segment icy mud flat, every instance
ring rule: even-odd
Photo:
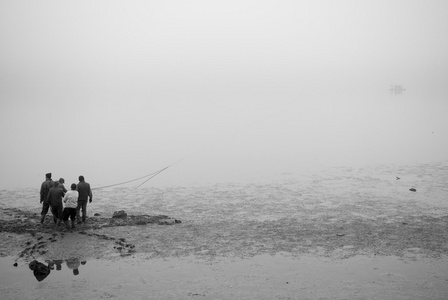
[[[55,231],[50,225],[43,228],[34,225],[18,230],[20,224],[32,224],[40,210],[37,190],[1,191],[1,261],[9,266],[6,275],[26,269],[33,291],[39,290],[30,299],[51,299],[58,297],[58,280],[66,269],[66,281],[71,282],[70,287],[60,282],[60,286],[73,291],[72,297],[146,299],[160,298],[174,299],[448,299],[448,166],[446,162],[414,166],[378,166],[359,169],[337,168],[303,175],[285,174],[271,182],[231,183],[186,187],[100,190],[95,193],[96,201],[88,206],[88,223],[72,231]],[[66,268],[53,272],[43,282],[36,282],[27,266],[33,259],[43,262],[64,261],[74,257],[88,263],[80,267],[80,275],[74,276]],[[110,217],[117,210],[124,210],[131,216],[160,216],[160,220],[167,219],[183,221],[161,226],[158,221],[137,224],[136,219],[119,224],[111,224]],[[20,295],[27,299],[28,293],[21,290],[19,281],[16,285],[0,285],[0,291],[10,299]],[[18,226],[10,226],[13,220]]]

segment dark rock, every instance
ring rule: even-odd
[[[414,188],[410,188],[409,191],[416,192],[416,189]]]
[[[95,213],[94,216],[101,216],[101,214],[97,213]]]
[[[112,218],[127,219],[127,213],[123,210],[119,211],[114,212]]]

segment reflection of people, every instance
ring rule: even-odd
[[[66,259],[66,264],[68,268],[73,270],[73,273],[75,276],[79,274],[79,270],[78,269],[80,265],[80,262],[78,258],[71,258],[67,260]]]
[[[51,270],[54,270],[54,265],[56,265],[56,270],[59,271],[62,269],[62,265],[60,265],[64,262],[61,260],[51,260],[53,261],[46,260],[47,264],[48,264],[48,268]]]
[[[36,260],[35,260],[29,263],[29,268],[34,271],[33,272],[34,275],[39,282],[45,279],[50,273],[50,268],[44,264],[39,262]]]
[[[56,270],[59,271],[63,268],[62,267],[63,260],[55,260],[53,261],[56,266]]]
[[[87,201],[92,202],[92,194],[91,190],[90,185],[89,183],[85,182],[84,176],[79,176],[79,182],[77,186],[77,190],[79,193],[77,209],[77,213],[78,225],[81,221],[80,210],[82,210],[82,221],[84,224],[86,221],[86,213]]]
[[[62,198],[64,197],[64,193],[63,190],[59,187],[59,183],[57,180],[49,191],[47,198],[48,202],[51,207],[51,211],[53,215],[53,219],[56,226],[56,227],[60,227],[59,226],[62,221],[62,213],[63,209]]]
[[[44,223],[45,217],[48,212],[50,206],[47,199],[48,194],[53,185],[53,182],[51,178],[52,174],[47,172],[46,176],[46,180],[42,183],[40,191],[40,203],[42,203],[41,219],[40,222],[42,224]]]
[[[78,198],[79,194],[76,190],[76,184],[72,182],[71,186],[71,190],[66,193],[63,199],[63,201],[65,204],[65,208],[64,208],[62,217],[67,229],[70,229],[70,226],[68,222],[69,217],[70,217],[71,223],[71,228],[75,229],[75,220],[77,212]]]

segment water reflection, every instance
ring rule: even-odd
[[[29,267],[32,270],[35,277],[39,282],[45,279],[50,273],[50,267],[36,260],[30,262]]]
[[[79,274],[79,270],[78,269],[80,265],[80,263],[79,259],[75,258],[71,258],[73,259],[66,260],[66,264],[68,268],[73,270],[73,273],[75,276]]]
[[[64,262],[64,260],[45,260],[46,264],[40,262],[36,260],[29,263],[29,267],[33,272],[34,275],[39,282],[42,281],[50,274],[51,270],[55,270],[58,271],[62,270],[62,265]],[[86,265],[86,260],[81,261],[77,258],[70,258],[65,261],[66,265],[68,269],[71,269],[74,275],[79,275],[79,269],[80,265]]]

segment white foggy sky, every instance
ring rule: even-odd
[[[148,174],[186,157],[146,185],[175,185],[194,182],[244,180],[251,177],[299,170],[305,166],[368,163],[414,163],[448,159],[448,1],[111,1],[8,1],[0,0],[0,163],[0,188],[39,187],[46,172],[53,172],[53,179],[64,177],[68,185],[82,175],[94,186],[118,183]],[[388,90],[391,84],[401,84],[407,89],[403,95],[393,97]]]

